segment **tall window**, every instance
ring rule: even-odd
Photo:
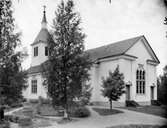
[[[145,71],[141,69],[138,69],[136,72],[136,93],[139,94],[145,94]]]
[[[34,56],[38,56],[38,47],[35,47],[34,50]]]
[[[31,92],[35,94],[37,93],[37,80],[32,80],[31,83]]]
[[[45,56],[48,56],[48,47],[45,47]]]

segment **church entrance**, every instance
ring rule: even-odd
[[[130,85],[126,85],[126,100],[130,100]]]
[[[151,100],[154,100],[154,88],[155,87],[151,86]]]

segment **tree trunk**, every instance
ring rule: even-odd
[[[0,107],[0,120],[2,121],[4,118],[4,108],[2,107]]]
[[[69,117],[67,110],[65,108],[64,113],[64,119],[68,119]]]
[[[110,100],[110,110],[112,110],[112,100]]]

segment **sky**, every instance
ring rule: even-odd
[[[75,10],[80,13],[82,20],[81,26],[83,30],[83,32],[87,35],[85,39],[85,48],[89,49],[112,43],[129,38],[141,35],[145,35],[146,38],[156,54],[160,61],[161,62],[157,68],[158,75],[162,73],[162,69],[167,63],[167,37],[166,39],[167,24],[166,26],[163,24],[164,18],[167,14],[167,10],[162,1],[164,0],[111,0],[111,3],[109,3],[109,0],[74,0],[75,6]],[[51,28],[53,19],[55,16],[55,11],[57,7],[61,0],[13,0],[14,16],[16,22],[17,28],[22,34],[21,38],[22,42],[22,47],[28,50],[29,57],[23,62],[23,67],[26,69],[30,67],[31,59],[31,47],[30,45],[34,40],[41,28],[41,22],[43,14],[43,5],[46,5],[46,15],[48,23],[48,28]]]

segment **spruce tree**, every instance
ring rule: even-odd
[[[167,65],[166,65],[163,70],[163,72],[164,70],[163,75],[159,76],[158,80],[159,78],[159,82],[156,84],[159,84],[158,89],[158,95],[159,93],[158,98],[159,99],[161,103],[167,105],[167,99],[166,101],[167,93]]]
[[[112,109],[112,103],[113,99],[115,101],[117,101],[123,93],[125,93],[125,89],[124,91],[125,85],[124,80],[124,76],[121,72],[120,74],[119,67],[118,65],[114,72],[109,71],[109,76],[106,78],[102,77],[102,94],[103,96],[108,98],[110,103],[110,109]]]
[[[69,117],[68,113],[69,111],[69,107],[70,103],[77,99],[77,100],[81,98],[83,93],[82,87],[87,89],[85,91],[89,92],[89,88],[85,81],[89,80],[89,76],[88,72],[90,68],[91,64],[91,63],[88,58],[88,57],[89,56],[84,53],[84,41],[85,35],[82,31],[81,26],[80,28],[81,19],[78,13],[74,11],[74,4],[72,0],[68,0],[67,2],[61,1],[60,5],[58,7],[57,11],[55,12],[56,16],[53,21],[52,30],[52,36],[53,37],[48,40],[49,44],[48,45],[50,53],[48,62],[46,64],[45,62],[44,71],[44,76],[46,79],[46,86],[48,90],[48,95],[51,97],[53,106],[61,106],[64,108],[65,112],[64,117]]]
[[[16,52],[16,48],[21,44],[20,41],[20,33],[16,33],[15,31],[15,27],[13,15],[12,2],[11,0],[1,0],[0,3],[0,90],[1,100],[0,98],[1,104],[3,100],[4,101],[3,104],[7,104],[10,105],[19,101],[22,97],[22,89],[26,87],[25,85],[26,81],[26,72],[22,71],[21,67],[21,63],[23,59],[23,54],[20,52]]]

